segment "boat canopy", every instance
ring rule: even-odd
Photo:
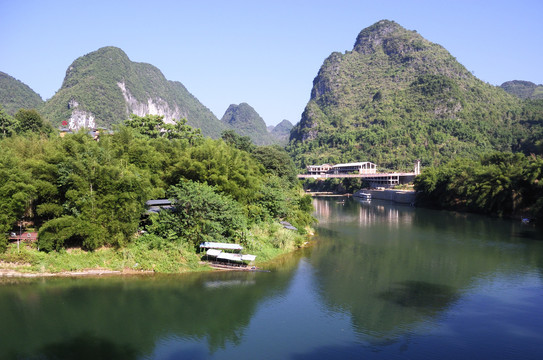
[[[226,253],[222,253],[217,256],[217,259],[224,260],[241,262],[242,261],[242,257],[240,254]]]
[[[247,255],[242,255],[242,261],[254,261],[256,259],[256,255],[245,254]]]
[[[227,243],[209,242],[205,242],[200,244],[200,248],[214,249],[231,250],[242,250],[243,248],[241,245],[237,244]]]
[[[255,260],[256,259],[256,255],[250,255],[248,254],[244,255],[231,253],[227,253],[221,252],[221,253],[217,255],[217,259],[220,260],[224,260],[238,262],[250,262]]]
[[[214,249],[208,249],[206,253],[209,256],[217,257],[221,252],[222,254],[222,250]]]

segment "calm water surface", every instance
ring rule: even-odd
[[[334,199],[319,199],[314,202],[319,223],[315,246],[283,259],[267,273],[220,273],[165,276],[70,279],[0,279],[0,359],[373,359],[540,359],[543,353],[543,237],[540,231],[519,223],[477,216],[412,208],[379,201],[367,203],[350,200],[342,205]]]

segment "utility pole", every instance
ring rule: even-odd
[[[17,240],[17,252],[19,253],[20,244],[20,240],[22,236],[22,220],[21,218],[20,225],[20,232],[19,236]]]

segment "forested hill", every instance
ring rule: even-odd
[[[42,106],[44,102],[40,96],[27,85],[20,81],[5,73],[0,72],[0,104],[8,114],[13,115],[21,108],[28,109],[38,108]]]
[[[460,156],[475,157],[482,153],[494,150],[532,152],[536,150],[534,142],[541,137],[542,104],[527,103],[497,87],[477,79],[444,48],[425,39],[415,31],[409,31],[393,21],[383,20],[359,32],[352,51],[332,53],[324,62],[314,81],[310,100],[303,113],[301,120],[292,130],[289,149],[299,165],[361,161],[372,161],[383,167],[397,170],[411,169],[414,161],[420,159],[423,165],[437,165],[444,159]]]
[[[242,103],[238,105],[234,104],[230,105],[221,119],[221,121],[225,126],[230,127],[240,135],[245,136],[249,136],[256,145],[267,145],[273,142],[270,137],[265,123],[261,116],[256,111],[253,107],[246,103]]]
[[[254,144],[259,145],[281,144],[285,145],[287,141],[286,141],[284,132],[286,128],[289,135],[292,125],[287,121],[288,124],[282,122],[278,126],[278,131],[269,131],[263,119],[262,118],[253,107],[246,103],[242,103],[238,105],[232,104],[230,105],[221,119],[221,122],[227,127],[232,129],[238,134],[242,136],[248,136]],[[290,129],[287,125],[290,124]]]
[[[202,134],[218,138],[225,127],[210,110],[200,103],[180,82],[168,81],[159,69],[149,64],[132,62],[121,49],[113,47],[105,47],[76,59],[67,69],[65,78],[60,89],[45,105],[42,113],[55,125],[60,125],[62,121],[68,121],[71,128],[90,127],[109,127],[113,124],[125,121],[131,113],[141,116],[149,114],[164,115],[165,121],[186,118],[189,125],[202,129]]]
[[[270,133],[280,141],[285,143],[288,142],[293,125],[289,120],[284,119],[280,123],[273,127],[271,127]]]
[[[507,92],[511,94],[519,97],[523,99],[543,99],[543,85],[537,85],[533,82],[517,80],[509,81],[504,83],[499,87],[503,88]]]

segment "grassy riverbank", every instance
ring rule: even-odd
[[[0,254],[0,276],[16,276],[20,274],[50,275],[89,274],[95,275],[100,274],[99,269],[104,274],[116,273],[123,274],[146,273],[180,273],[212,270],[206,263],[201,261],[202,254],[182,243],[163,244],[157,248],[150,247],[148,243],[136,240],[123,248],[103,247],[93,251],[85,251],[80,248],[63,249],[59,251],[44,252],[38,250],[35,244],[25,244],[21,243],[18,250],[17,243],[10,244],[5,253]],[[280,225],[275,223],[264,226],[252,227],[251,235],[244,247],[244,253],[250,253],[257,256],[255,266],[267,262],[281,255],[295,250],[302,246],[307,240],[308,235],[301,235],[294,231],[285,229]]]

